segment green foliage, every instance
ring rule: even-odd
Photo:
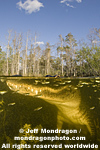
[[[76,40],[71,32],[66,35],[64,39],[60,33],[59,37],[60,41],[59,45],[60,46],[56,45],[51,46],[48,42],[46,43],[45,48],[41,49],[40,45],[36,44],[38,45],[35,46],[31,43],[30,47],[28,42],[26,47],[24,44],[24,49],[22,49],[22,37],[20,36],[17,37],[17,33],[13,38],[11,42],[11,37],[8,41],[9,44],[6,46],[8,47],[7,52],[3,51],[2,52],[2,47],[0,45],[0,75],[12,75],[21,73],[24,76],[28,75],[31,76],[43,76],[47,74],[58,74],[58,73],[62,75],[67,74],[67,76],[100,76],[100,29],[94,28],[93,28],[90,33],[88,37],[91,43],[89,44],[85,44],[87,43],[81,41],[78,45]]]
[[[75,40],[73,35],[70,33],[68,33],[66,37],[65,35],[66,39],[64,40],[66,41],[69,47],[76,46],[77,46],[76,40]]]
[[[81,69],[81,72],[89,75],[96,76],[94,75],[98,75],[100,74],[100,70],[99,72],[100,68],[100,64],[99,66],[100,62],[100,48],[94,47],[95,48],[91,47],[92,48],[87,47],[83,47],[78,51],[77,52],[77,62],[79,65]]]
[[[6,62],[6,58],[5,60],[6,57],[6,53],[3,51],[2,50],[2,49],[0,45],[0,75],[3,75],[4,73],[4,67]]]

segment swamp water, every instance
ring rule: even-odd
[[[68,78],[43,78],[21,77],[6,77],[8,78],[1,77],[0,80],[0,149],[18,149],[22,150],[26,149],[30,150],[35,149],[51,149],[49,150],[56,149],[96,149],[100,149],[100,77],[94,78],[78,78],[74,79]],[[85,137],[85,139],[81,139],[81,137]]]

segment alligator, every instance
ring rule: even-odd
[[[41,86],[37,84],[38,80],[37,80],[36,84],[30,84],[26,82],[23,80],[11,79],[13,80],[8,80],[6,81],[7,85],[10,89],[11,90],[18,93],[30,96],[37,96],[37,97],[42,99],[49,103],[54,105],[56,106],[58,110],[57,121],[57,127],[58,129],[62,129],[63,123],[72,124],[74,124],[77,128],[77,126],[81,128],[82,126],[85,127],[88,132],[89,134],[90,132],[90,136],[94,136],[94,127],[89,115],[85,112],[87,111],[83,109],[83,110],[80,109],[81,99],[82,101],[81,95],[80,88],[75,87],[77,86],[66,84],[65,85],[55,88],[51,88],[53,87],[47,86],[49,85],[45,83],[43,84],[42,82]]]

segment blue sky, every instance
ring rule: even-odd
[[[34,37],[36,31],[38,37],[38,41],[42,41],[45,43],[49,41],[51,45],[57,43],[59,40],[58,35],[62,34],[63,39],[70,32],[72,33],[77,41],[84,39],[86,40],[90,29],[94,27],[99,28],[100,28],[100,0],[0,0],[0,42],[2,46],[2,43],[5,44],[8,30],[12,29],[18,33],[23,32],[24,36],[25,37],[28,30],[30,30]]]

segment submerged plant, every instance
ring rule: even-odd
[[[39,136],[41,134],[40,131],[42,127],[41,125],[38,125],[34,128],[33,129],[31,128],[31,124],[26,124],[21,128],[25,130],[24,131],[23,133],[20,133],[20,137],[27,137],[31,136],[34,137],[38,135]],[[39,142],[39,140],[33,140],[35,141],[31,140],[33,141],[29,140],[31,141],[21,140],[20,142],[20,146],[22,144],[35,144]],[[27,133],[28,130],[34,130],[34,129],[38,129],[38,133]],[[19,150],[24,150],[24,148],[19,148]],[[38,148],[38,150],[41,150],[41,148]]]

